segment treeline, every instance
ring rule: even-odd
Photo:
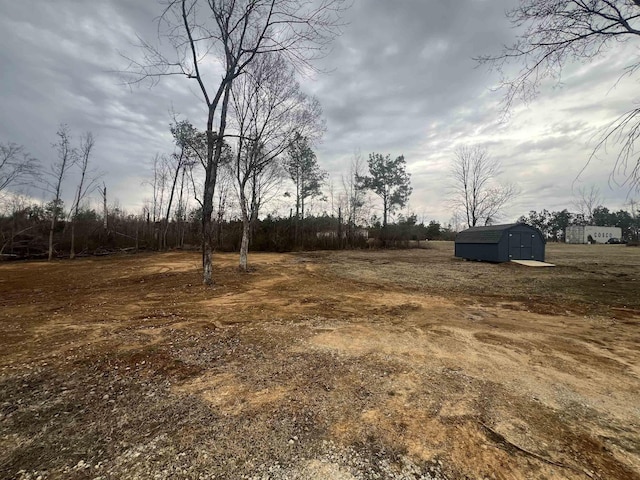
[[[56,158],[46,169],[21,146],[13,143],[0,143],[0,207],[5,211],[11,212],[7,229],[0,231],[0,254],[9,246],[20,240],[20,236],[30,236],[33,229],[44,236],[45,222],[48,226],[48,260],[53,257],[53,243],[56,232],[60,230],[59,220],[66,218],[70,232],[69,257],[75,258],[75,232],[76,220],[88,195],[98,188],[97,184],[100,174],[91,168],[90,163],[95,142],[92,132],[87,132],[81,136],[78,144],[73,144],[70,129],[62,123],[56,133],[58,140],[53,145],[56,151]],[[26,201],[20,194],[10,193],[15,188],[25,188],[42,191],[51,199],[45,206],[33,205],[26,206]],[[63,185],[68,176],[75,173],[77,180],[74,193],[67,196],[72,198],[68,214],[64,217]],[[3,214],[2,220],[7,221],[7,215]]]
[[[84,208],[74,214],[74,231],[72,235],[70,216],[63,208],[54,208],[53,202],[43,205],[15,202],[13,210],[0,216],[0,255],[5,259],[48,258],[51,218],[56,215],[52,241],[54,258],[67,258],[71,255],[72,239],[75,239],[75,256],[102,255],[117,252],[132,252],[148,250],[183,249],[200,249],[202,234],[201,210],[196,208],[184,217],[179,210],[167,224],[162,220],[154,221],[147,210],[139,215],[130,214],[118,208],[109,208],[106,219],[94,209]],[[283,252],[298,250],[364,248],[371,246],[404,247],[414,245],[411,241],[430,240],[452,240],[456,233],[449,227],[442,228],[435,220],[428,224],[418,223],[415,215],[399,216],[398,220],[385,226],[379,223],[368,229],[347,222],[342,218],[326,214],[299,219],[294,215],[287,217],[268,216],[255,222],[250,232],[251,250]],[[243,221],[239,218],[214,221],[211,243],[217,251],[236,252],[240,250],[243,234]]]
[[[410,242],[428,240],[452,240],[456,232],[433,221],[426,225],[414,215],[404,216],[398,212],[406,205],[412,190],[404,156],[370,154],[366,166],[360,156],[354,157],[348,173],[342,177],[341,186],[327,183],[327,173],[320,168],[315,154],[307,138],[293,130],[290,139],[274,151],[266,151],[264,145],[256,145],[247,152],[226,143],[216,179],[216,195],[207,209],[202,199],[202,167],[207,148],[204,133],[197,130],[186,119],[170,124],[175,143],[174,153],[154,156],[150,178],[144,184],[151,195],[134,215],[113,204],[108,208],[106,184],[98,185],[99,174],[89,168],[94,137],[89,133],[82,137],[79,146],[72,146],[70,132],[63,124],[58,131],[59,142],[54,145],[58,158],[48,173],[26,154],[23,147],[0,144],[5,159],[15,168],[30,166],[3,183],[2,187],[18,186],[41,191],[52,200],[36,205],[30,196],[3,191],[0,206],[0,255],[4,258],[73,258],[77,255],[97,255],[120,251],[163,250],[182,248],[197,249],[209,244],[213,250],[240,252],[240,268],[247,270],[247,251],[280,251],[374,247],[400,248],[415,245]],[[289,216],[264,215],[261,211],[275,197],[289,200]],[[63,199],[62,181],[75,172],[77,186],[68,208]],[[98,209],[87,198],[91,192],[99,192],[102,202]],[[318,205],[313,205],[314,198],[328,206],[331,213],[318,213]],[[11,173],[3,161],[0,174]],[[380,206],[380,218],[373,213],[376,204]],[[246,163],[260,160],[259,169]]]
[[[629,241],[638,241],[640,234],[640,211],[633,200],[630,204],[630,211],[625,210],[611,211],[606,207],[598,206],[584,213],[573,213],[566,209],[552,212],[545,209],[540,212],[530,211],[528,215],[520,217],[518,221],[526,223],[539,229],[549,241],[565,241],[565,231],[568,226],[577,225],[583,226],[590,225],[620,227],[622,231],[622,239]]]

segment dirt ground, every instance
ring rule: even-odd
[[[453,243],[432,242],[427,249],[250,255],[252,273],[238,273],[236,254],[216,255],[215,288],[202,287],[198,252],[181,252],[67,261],[0,264],[0,478],[97,478],[416,479],[640,479],[640,248],[611,245],[576,246],[548,244],[547,258],[556,268],[466,262],[453,257]]]

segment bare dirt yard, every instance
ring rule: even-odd
[[[188,479],[239,478],[274,479],[640,479],[640,248],[611,245],[589,246],[547,245],[547,258],[556,268],[466,262],[453,258],[453,244],[433,242],[428,249],[250,255],[255,270],[248,274],[238,273],[236,254],[216,255],[215,289],[200,286],[200,256],[195,251],[67,261],[0,264],[0,478]]]

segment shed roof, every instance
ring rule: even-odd
[[[504,231],[521,224],[513,223],[509,224],[486,226],[472,227],[457,234],[455,239],[456,243],[479,243],[488,244],[499,243]]]

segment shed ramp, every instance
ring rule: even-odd
[[[554,264],[532,260],[511,260],[512,263],[516,263],[522,265],[532,267],[553,267],[556,265]]]

